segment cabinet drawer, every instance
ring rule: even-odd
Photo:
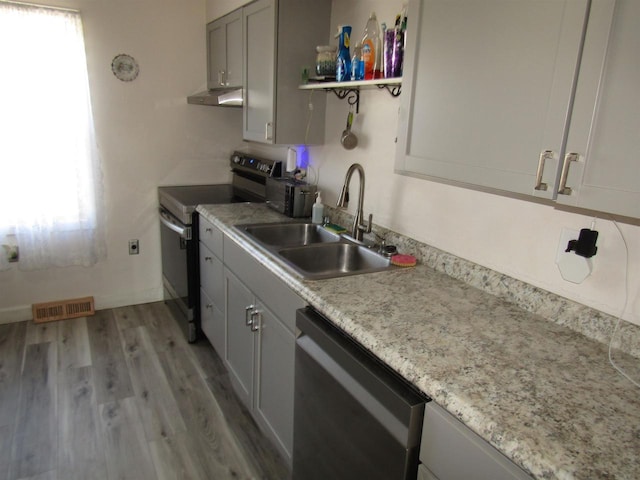
[[[429,471],[439,480],[460,480],[473,478],[479,480],[531,480],[530,476],[447,411],[433,402],[428,402],[425,407],[424,420],[420,453],[420,460]]]
[[[307,304],[282,281],[257,261],[239,245],[225,235],[224,239],[225,265],[276,315],[291,332],[295,332],[295,311]]]
[[[200,214],[199,221],[199,238],[200,242],[204,243],[218,259],[222,260],[223,256],[223,232]]]
[[[204,243],[200,241],[200,283],[201,287],[211,299],[215,305],[220,311],[224,312],[224,270],[222,261],[218,259]]]
[[[203,289],[200,290],[201,314],[201,328],[207,338],[221,358],[225,359],[225,321],[224,314],[217,307]]]

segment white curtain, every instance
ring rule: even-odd
[[[0,2],[0,56],[3,65],[0,77],[0,245],[19,245],[19,270],[30,270],[73,265],[90,266],[106,256],[102,231],[102,182],[94,135],[82,25],[79,12]],[[0,269],[9,268],[5,248],[0,248]]]

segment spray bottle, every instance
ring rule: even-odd
[[[350,42],[350,38],[352,27],[348,25],[339,25],[337,36],[339,40],[339,44],[336,65],[336,80],[340,82],[350,80],[351,75]]]

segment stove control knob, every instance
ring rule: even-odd
[[[236,164],[239,164],[241,160],[240,156],[238,155],[233,155],[231,158],[232,162]]]

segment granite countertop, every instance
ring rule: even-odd
[[[607,346],[424,265],[370,274],[307,282],[280,266],[265,252],[255,247],[231,227],[236,224],[280,221],[287,219],[261,204],[201,205],[198,211],[251,253],[261,263],[267,266],[311,305],[439,404],[536,478],[581,479],[640,479],[640,390],[617,373],[608,362]],[[631,368],[639,363],[637,358],[620,352],[615,361]]]

